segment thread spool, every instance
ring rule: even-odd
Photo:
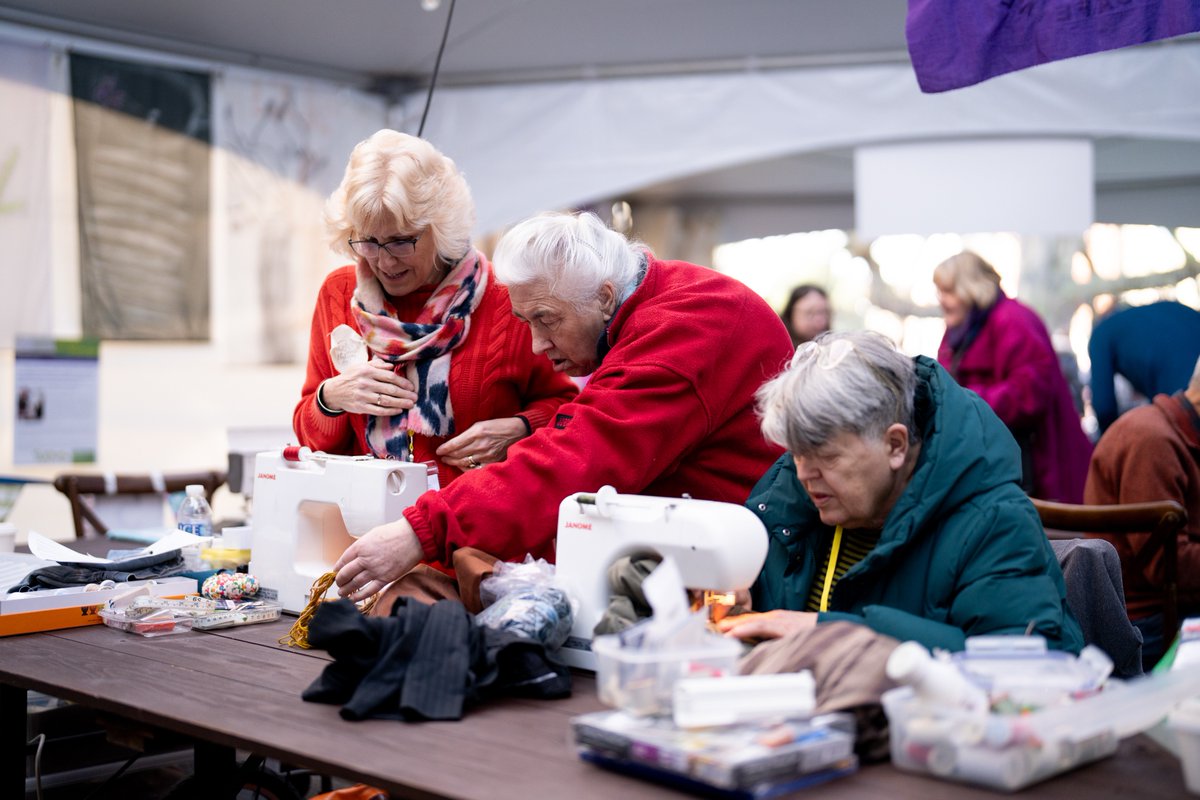
[[[969,682],[956,667],[948,663],[934,659],[922,645],[913,641],[903,643],[895,649],[889,658],[886,667],[887,676],[898,683],[911,686],[918,699],[923,703],[957,709],[976,711],[986,711],[988,705],[986,696],[980,689]]]
[[[283,448],[283,460],[297,462],[310,460],[312,456],[312,450],[306,446],[300,446],[290,445]]]
[[[1034,776],[1035,766],[1033,755],[1024,748],[1015,747],[998,750],[975,747],[960,747],[950,753],[950,770],[941,775],[1010,791],[1020,788],[1028,783]],[[939,762],[938,767],[945,768],[945,762]]]

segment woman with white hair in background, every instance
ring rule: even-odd
[[[1031,308],[1007,296],[1000,287],[1000,276],[990,264],[973,252],[964,251],[940,263],[933,274],[947,329],[938,351],[938,360],[960,385],[978,393],[1003,421],[1017,441],[1022,453],[1022,486],[1032,497],[1070,503],[1081,503],[1092,446],[1083,430],[1066,378],[1043,321]]]
[[[446,486],[465,470],[504,460],[509,445],[549,422],[558,406],[576,395],[574,383],[531,354],[529,331],[512,317],[507,291],[495,282],[489,262],[469,244],[475,211],[467,184],[453,162],[423,139],[384,129],[354,147],[342,181],[326,204],[326,224],[334,250],[354,258],[354,263],[331,272],[320,289],[312,324],[307,374],[294,415],[294,428],[302,444],[324,452],[418,461],[437,461],[440,484]]]
[[[427,492],[395,522],[374,529],[351,545],[336,564],[339,593],[361,601],[423,561],[443,560],[456,549],[471,546],[507,561],[519,561],[527,554],[552,560],[559,502],[568,495],[611,485],[621,492],[743,503],[750,487],[781,451],[764,439],[753,414],[754,391],[786,364],[792,348],[780,317],[748,287],[713,270],[682,262],[660,261],[644,247],[607,228],[594,214],[544,214],[521,223],[504,235],[495,252],[496,275],[508,287],[515,315],[530,327],[533,350],[559,373],[592,377],[576,399],[560,407],[552,423],[510,447],[507,461],[467,474],[441,492]]]
[[[788,449],[757,484],[746,503],[765,523],[770,536],[767,560],[750,596],[754,613],[725,618],[718,625],[737,638],[774,638],[803,633],[822,622],[850,620],[902,641],[915,640],[932,649],[963,650],[967,635],[1034,633],[1044,637],[1051,648],[1078,652],[1084,644],[1080,627],[1067,608],[1063,576],[1032,503],[1020,488],[1020,454],[1003,424],[978,396],[961,388],[930,358],[904,356],[887,338],[871,332],[829,333],[799,347],[789,369],[759,390],[758,401],[765,436]]]

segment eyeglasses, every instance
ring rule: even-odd
[[[814,340],[804,343],[797,348],[791,361],[791,366],[795,367],[810,360],[815,359],[818,366],[823,369],[830,370],[835,368],[851,354],[855,349],[851,341],[844,339],[835,339],[826,346]]]
[[[378,258],[381,250],[384,250],[394,258],[400,258],[408,256],[415,252],[416,246],[420,236],[396,239],[382,244],[372,239],[348,240],[348,244],[357,255],[368,260],[374,260]]]

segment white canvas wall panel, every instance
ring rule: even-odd
[[[46,177],[49,173],[51,74],[51,48],[10,42],[0,39],[0,107],[6,120],[20,124],[0,124],[0,243],[0,349],[13,347],[15,334],[51,335],[53,323],[52,282],[51,187]]]
[[[289,79],[230,69],[216,83],[214,146],[219,150],[217,213],[214,234],[219,285],[214,287],[218,300],[214,333],[228,363],[290,364],[304,361],[307,353],[308,331],[316,294],[325,275],[344,261],[329,250],[322,223],[323,202],[341,180],[347,158],[353,146],[384,125],[386,114],[383,100],[358,91],[317,81]]]

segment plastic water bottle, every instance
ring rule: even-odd
[[[204,486],[197,484],[186,486],[186,497],[179,507],[177,514],[177,527],[181,530],[199,537],[210,537],[212,533],[212,510],[205,497]],[[200,545],[183,548],[184,567],[189,571],[195,571],[203,568]]]

